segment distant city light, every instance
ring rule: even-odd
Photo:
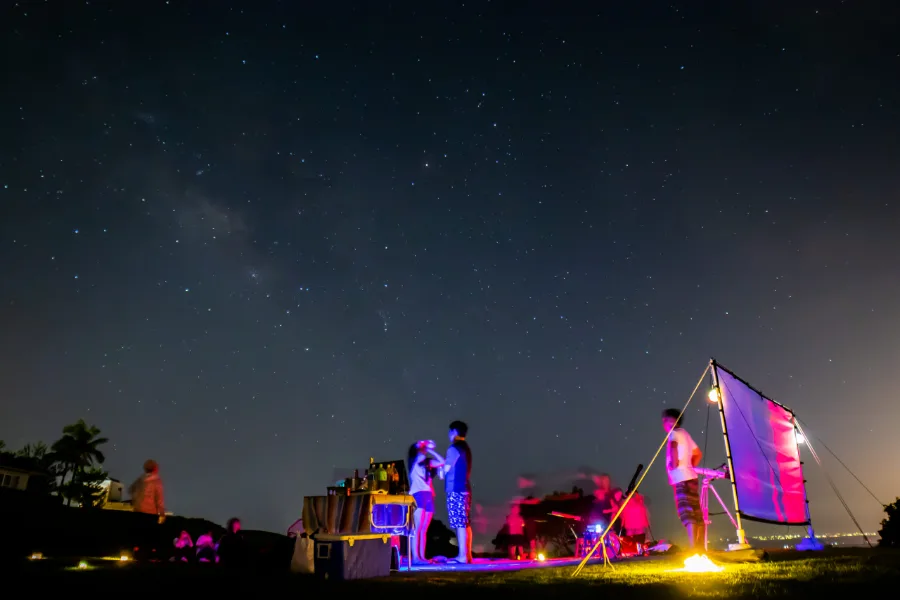
[[[760,541],[784,541],[797,540],[805,538],[807,533],[799,533],[771,535],[752,535],[752,539]],[[816,537],[819,539],[859,538],[863,537],[861,533],[857,531],[851,532],[823,533],[816,532]],[[878,533],[867,532],[865,535],[868,537],[878,537]],[[719,541],[725,543],[735,541],[729,538],[720,538]]]

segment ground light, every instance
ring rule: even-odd
[[[30,555],[30,560],[39,560],[43,559],[43,554],[39,552],[35,552]]]
[[[542,553],[539,553],[537,557],[538,561],[542,562],[546,560],[546,556]]]
[[[721,572],[724,571],[724,567],[714,563],[705,555],[696,554],[689,557],[684,560],[684,567],[676,570],[680,572],[701,573]]]
[[[119,554],[110,556],[103,557],[103,560],[110,561],[114,561],[124,563],[133,560],[132,555],[127,551],[121,551]]]
[[[80,570],[85,570],[89,569],[90,565],[87,561],[82,560],[78,563],[77,568]]]

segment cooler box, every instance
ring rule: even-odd
[[[314,573],[318,578],[334,580],[354,580],[389,576],[391,571],[392,551],[391,536],[383,534],[337,535],[322,534],[315,537]]]

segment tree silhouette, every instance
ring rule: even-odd
[[[96,426],[87,424],[82,418],[76,423],[63,427],[63,436],[50,447],[59,466],[60,488],[66,498],[66,504],[70,506],[73,499],[80,502],[86,500],[81,506],[93,506],[90,492],[99,474],[91,468],[106,461],[100,447],[108,442],[107,438],[100,437],[101,431]],[[70,479],[66,481],[70,474]]]
[[[455,539],[455,532],[451,531],[440,519],[434,519],[429,526],[426,542],[426,556],[450,556],[459,551],[450,541]]]
[[[898,498],[892,503],[884,506],[884,511],[887,517],[881,521],[882,528],[878,532],[880,536],[879,546],[886,547],[900,547],[900,498]]]
[[[15,453],[16,456],[30,459],[37,462],[43,461],[51,454],[50,449],[44,442],[37,442],[34,444],[27,444]]]
[[[105,505],[107,494],[102,484],[108,477],[108,473],[97,467],[87,467],[80,471],[77,478],[72,478],[63,486],[62,490],[67,499],[76,501],[82,508],[101,508]]]
[[[54,491],[58,491],[57,480],[60,468],[56,456],[44,442],[37,442],[33,444],[27,444],[19,450],[15,452],[15,456],[27,460],[35,470],[46,474],[45,476],[29,478],[29,491],[51,495]]]

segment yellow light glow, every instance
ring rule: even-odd
[[[539,562],[540,561],[542,562],[546,560],[546,558],[544,554],[543,553],[539,553],[537,557]]]
[[[89,566],[88,562],[86,561],[80,561],[77,568],[80,569],[87,569]]]
[[[696,554],[684,560],[684,568],[679,570],[686,572],[698,573],[715,572],[719,572],[724,571],[724,567],[715,564],[705,555]]]
[[[125,555],[121,555],[123,556],[120,556],[119,561],[124,562],[128,562],[126,561],[130,560],[129,556]]]
[[[712,388],[709,392],[708,397],[709,402],[715,404],[717,404],[719,400],[719,396],[718,392],[716,388]]]
[[[35,552],[30,555],[30,559],[33,560],[39,560],[43,559],[43,555],[39,552]]]

